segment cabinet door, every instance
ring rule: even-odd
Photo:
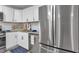
[[[27,8],[23,10],[23,20],[27,22],[32,22],[33,20],[33,14],[34,10],[33,12],[33,7],[29,7],[31,8]]]
[[[28,21],[27,14],[27,9],[24,9],[23,12],[23,22],[27,22]]]
[[[32,9],[34,9],[34,12],[33,17],[34,17],[33,21],[38,21],[39,20],[38,15],[39,17],[38,13],[39,11],[37,6],[36,6]]]
[[[30,14],[29,12],[30,16],[30,20],[28,20],[32,22],[34,17],[33,16],[33,8],[30,8]]]
[[[0,12],[2,12],[3,6],[0,6]]]
[[[13,46],[17,45],[17,34],[13,33],[6,33],[6,48],[9,49],[12,47],[15,47]]]
[[[19,45],[27,49],[29,49],[29,45],[28,41],[29,43],[28,38],[28,33],[21,33],[20,36],[21,38],[17,41],[19,41]]]
[[[32,22],[33,20],[33,8],[31,7],[27,9],[28,13],[27,14],[28,22]]]
[[[30,12],[29,8],[25,9],[23,11],[23,21],[28,22],[30,17],[29,12]]]
[[[15,9],[14,12],[14,22],[22,22],[22,10],[19,10]]]
[[[11,8],[3,6],[4,20],[2,21],[12,22],[13,20],[13,8]]]

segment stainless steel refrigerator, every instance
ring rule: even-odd
[[[76,5],[56,5],[55,8],[55,42],[54,40],[55,46],[69,50],[73,51],[78,52],[78,6]],[[67,51],[58,50],[54,50],[57,52],[62,52],[62,53]]]
[[[78,46],[79,48],[78,44],[79,40],[78,37],[79,29],[78,31],[79,26],[78,28],[79,22],[78,20],[79,18],[78,19],[79,15],[78,17],[79,7],[76,5],[53,5],[52,8],[53,9],[49,9],[52,7],[48,6],[43,6],[39,8],[39,12],[40,10],[39,15],[41,30],[41,42],[55,47],[62,48],[60,49],[58,49],[51,47],[43,45],[40,46],[44,48],[41,48],[41,52],[46,53],[50,51],[52,51],[56,53],[70,53],[70,52],[62,50],[61,49],[64,49],[72,51],[77,52],[79,51],[78,48],[79,50]],[[49,10],[52,10],[52,12],[49,12]]]

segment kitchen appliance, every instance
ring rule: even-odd
[[[6,39],[5,32],[1,31],[0,32],[0,53],[4,53],[6,50]]]
[[[0,12],[0,21],[4,20],[3,19],[3,12]]]
[[[5,37],[5,33],[1,32],[0,33],[0,47],[5,45],[6,41]]]
[[[39,41],[43,44],[40,45],[41,49],[40,47],[40,52],[44,53],[51,52],[55,52],[59,53],[57,52],[62,53],[71,53],[67,51],[63,51],[65,50],[74,51],[75,52],[79,52],[79,43],[78,45],[79,39],[77,38],[79,38],[78,34],[79,32],[78,27],[79,29],[79,22],[78,24],[79,20],[78,22],[79,18],[79,14],[78,16],[79,10],[79,6],[75,5],[56,5],[52,7],[52,11],[50,14],[50,11],[48,14],[47,10],[48,11],[46,6],[43,6],[39,8],[39,17],[40,21],[41,33],[41,41]],[[57,47],[57,49],[55,48],[51,48],[48,46]],[[49,17],[51,17],[51,13],[52,13],[52,19]],[[52,32],[51,30],[52,27]],[[48,16],[49,18],[47,18]],[[51,23],[52,21],[52,25]],[[50,26],[51,25],[53,26]]]
[[[4,46],[5,46],[6,42],[6,38],[4,30],[3,32],[1,28],[0,27],[0,48],[3,49],[1,47]]]
[[[55,8],[55,13],[56,11],[55,16],[55,37],[54,46],[65,49],[73,51],[78,52],[79,48],[78,47],[78,6],[72,5],[56,5]],[[65,51],[60,50],[56,50],[55,48],[56,52],[65,53]],[[66,53],[67,53],[67,52],[66,51]]]

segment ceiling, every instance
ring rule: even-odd
[[[5,6],[11,7],[15,9],[23,9],[34,6],[32,5],[7,5]]]

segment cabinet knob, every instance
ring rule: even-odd
[[[22,35],[22,39],[23,41],[23,37]]]
[[[17,36],[14,37],[17,38]]]
[[[35,20],[33,16],[33,22]]]
[[[29,19],[25,20],[28,21],[28,20]]]

